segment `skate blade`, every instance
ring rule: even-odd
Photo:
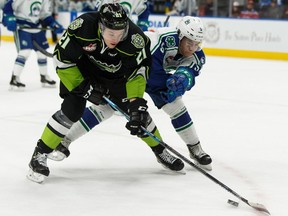
[[[59,151],[55,150],[54,151],[48,154],[47,157],[48,159],[56,161],[61,161],[65,159],[66,157],[67,156],[63,153]]]
[[[46,83],[41,83],[41,86],[44,88],[56,88],[56,84],[51,84],[53,85]]]
[[[186,171],[185,173],[184,169],[178,171],[174,170],[172,170],[161,163],[160,162],[161,165],[165,170],[170,172],[176,174],[186,175]]]
[[[197,160],[194,160],[196,165],[201,168],[207,171],[212,171],[212,165],[211,164],[205,165],[200,164]]]
[[[190,158],[193,160],[196,165],[202,169],[206,170],[207,171],[212,171],[212,167],[211,163],[206,165],[203,165],[198,162],[196,158],[194,158],[190,153]]]
[[[46,177],[46,176],[43,175],[35,172],[34,172],[30,167],[27,175],[26,176],[28,180],[29,178],[29,180],[40,184],[43,183]]]
[[[19,92],[23,92],[25,89],[25,87],[19,87],[11,85],[10,86],[8,90],[10,91]]]

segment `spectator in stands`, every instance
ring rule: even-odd
[[[165,14],[169,15],[173,15],[188,16],[196,16],[197,14],[198,9],[196,0],[176,0],[173,5],[172,11],[171,11]]]
[[[213,16],[214,14],[214,9],[213,0],[206,0],[206,2],[204,8],[204,12],[205,16]]]
[[[196,16],[197,12],[198,9],[196,0],[181,0],[182,10],[182,15],[187,16]]]
[[[236,18],[240,18],[240,16],[241,10],[240,5],[238,1],[234,1],[236,2],[233,2],[232,8],[231,17]]]
[[[166,15],[180,15],[180,11],[182,10],[181,5],[181,0],[175,0],[172,7],[172,10],[168,12],[166,12]]]
[[[255,10],[254,5],[254,1],[252,0],[248,0],[247,3],[246,7],[245,9],[241,11],[240,16],[240,18],[250,18],[255,19],[259,18],[259,14],[258,11]]]
[[[270,4],[268,5],[266,5],[262,6],[260,13],[260,18],[279,19],[281,16],[281,9],[279,5],[278,7],[277,0],[271,0]]]
[[[281,19],[287,19],[288,21],[288,2],[286,6],[285,4],[283,7],[283,11],[281,17]]]
[[[261,9],[263,6],[269,6],[271,2],[271,0],[259,0],[259,5]]]
[[[83,5],[81,1],[77,0],[70,0],[69,7],[69,11],[71,11],[82,12],[83,8]]]

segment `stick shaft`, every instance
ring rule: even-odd
[[[215,183],[219,185],[227,191],[232,194],[245,203],[251,207],[259,211],[262,211],[268,214],[270,214],[268,210],[263,206],[265,205],[259,204],[249,203],[249,201],[237,193],[229,187],[202,169],[177,151],[173,148],[161,140],[153,134],[143,127],[140,128],[148,135],[164,147],[166,148],[184,161],[193,167],[198,171],[207,177]],[[108,98],[104,95],[103,97],[111,107],[118,111],[125,116],[125,117],[129,122],[130,116],[122,110],[113,102]]]
[[[164,22],[163,27],[167,27],[168,26],[168,22],[170,18],[170,14],[169,16],[168,14]]]

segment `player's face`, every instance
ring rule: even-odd
[[[116,47],[116,45],[120,42],[124,35],[125,30],[123,29],[119,30],[115,30],[107,28],[105,28],[102,34],[102,35],[104,39],[105,44],[110,48],[111,48],[111,49]]]
[[[192,55],[193,55],[194,52],[198,50],[200,46],[200,42],[193,41],[185,37],[184,36],[180,42],[179,46],[179,50],[180,54],[181,54],[186,57],[188,57]]]

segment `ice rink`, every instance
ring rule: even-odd
[[[71,156],[62,162],[48,161],[51,176],[41,185],[25,179],[30,159],[37,141],[51,115],[60,108],[61,101],[58,95],[58,89],[41,88],[40,77],[37,66],[35,52],[31,54],[21,78],[26,85],[25,92],[14,92],[8,91],[11,74],[16,54],[16,50],[13,43],[2,42],[0,48],[1,69],[0,76],[0,117],[1,137],[0,166],[0,215],[5,216],[174,216],[244,216],[266,215],[251,208],[189,165],[185,164],[186,175],[171,173],[158,164],[152,151],[140,140],[129,135],[125,127],[125,117],[116,115],[71,145]],[[207,62],[197,80],[194,88],[183,96],[195,125],[203,147],[213,160],[213,170],[210,174],[245,198],[252,202],[264,204],[273,216],[287,216],[288,185],[288,62],[279,61],[227,58],[207,56]],[[188,158],[187,148],[174,131],[167,116],[161,111],[157,110],[147,96],[150,112],[166,143]],[[50,76],[59,81],[54,71],[51,59],[48,60]],[[226,203],[229,198],[240,203],[237,208]]]

